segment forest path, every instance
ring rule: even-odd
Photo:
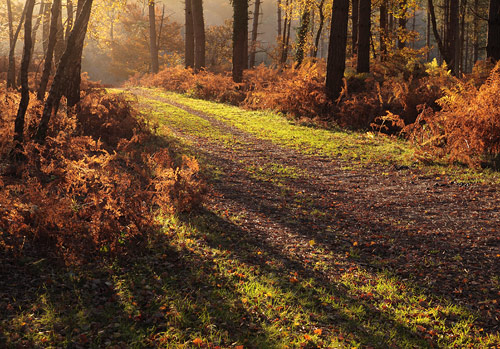
[[[492,334],[500,329],[500,197],[497,186],[481,184],[464,185],[453,182],[446,176],[431,175],[413,167],[372,163],[355,164],[337,154],[315,155],[307,137],[297,139],[300,147],[282,144],[251,121],[255,114],[235,108],[141,88],[125,90],[136,95],[143,111],[159,123],[160,133],[164,127],[188,147],[210,171],[209,190],[203,209],[212,217],[212,228],[224,233],[227,238],[223,241],[239,260],[289,276],[291,281],[311,278],[329,285],[337,284],[349,273],[380,280],[380,271],[385,271],[404,283],[409,280],[431,298],[420,307],[435,307],[438,298],[466,308],[478,316],[477,324]],[[281,125],[293,132],[302,128],[286,123]],[[311,128],[307,132],[324,134]]]

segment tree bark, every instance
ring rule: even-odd
[[[48,41],[47,50],[44,63],[44,67],[37,94],[37,99],[41,101],[44,100],[48,82],[52,68],[53,57],[57,40],[57,33],[58,29],[57,20],[59,16],[60,6],[61,0],[54,0],[52,5],[51,14],[51,18],[50,31]]]
[[[478,14],[479,8],[479,0],[475,0],[474,3],[474,15],[473,28],[474,34],[473,32],[474,37],[473,54],[473,65],[478,61],[479,57],[479,18]]]
[[[438,48],[441,55],[447,64],[449,65],[450,61],[450,59],[447,55],[447,50],[446,50],[440,35],[438,31],[436,18],[434,5],[432,0],[428,0],[428,10],[429,12],[432,25],[432,29],[434,34],[434,36],[438,45]]]
[[[487,57],[495,61],[500,60],[500,0],[490,0],[489,9],[488,27],[487,50]]]
[[[74,22],[73,15],[73,4],[72,0],[67,0],[67,23],[65,35],[65,41],[67,42],[73,26],[73,20]]]
[[[370,48],[371,26],[371,0],[359,0],[359,14],[358,18],[359,22],[358,31],[358,47],[357,70],[358,73],[368,73],[370,70]]]
[[[247,50],[248,46],[247,42],[248,40],[248,0],[233,0],[233,63],[232,76],[234,81],[238,83],[242,82],[244,69],[247,64],[248,52]]]
[[[185,68],[194,68],[194,47],[195,43],[194,34],[192,9],[191,0],[185,0]]]
[[[459,1],[457,0],[450,1],[449,26],[447,40],[448,38],[448,45],[449,51],[448,55],[450,58],[450,68],[453,74],[457,75],[459,72],[459,64],[460,36],[459,5]]]
[[[87,31],[88,19],[83,22],[84,27],[79,29],[83,34],[83,36],[79,36],[74,48],[73,53],[70,58],[70,62],[67,66],[66,70],[67,82],[65,94],[67,99],[67,103],[70,108],[76,105],[80,100],[81,71],[81,63],[83,51],[85,36]],[[78,0],[77,9],[77,19],[82,14],[87,17],[90,17],[91,7],[88,13],[83,11],[86,0]],[[69,37],[68,42],[69,44]]]
[[[388,15],[387,0],[383,0],[380,6],[380,57],[381,61],[384,61],[386,56],[387,56],[387,41],[388,27],[388,23],[387,19]]]
[[[319,18],[319,26],[316,34],[315,43],[313,54],[313,58],[317,58],[322,32],[325,20],[324,8],[324,4],[325,0],[321,0],[320,4],[318,4]]]
[[[149,6],[148,4],[149,14],[149,39],[151,66],[151,71],[154,75],[159,72],[159,66],[158,49],[156,39],[157,38],[156,31],[156,21],[155,4],[155,0],[149,0]]]
[[[79,0],[79,4],[78,8],[81,9],[78,15],[74,26],[68,39],[68,43],[59,63],[47,100],[45,102],[41,120],[36,133],[35,138],[39,143],[45,142],[49,123],[51,116],[57,113],[62,95],[66,92],[74,70],[66,69],[77,62],[81,62],[81,56],[82,52],[80,49],[83,45],[85,38],[92,7],[93,0]],[[83,5],[80,7],[81,2]],[[79,92],[79,84],[78,89]]]
[[[193,23],[195,44],[194,55],[195,53],[194,62],[195,71],[198,71],[205,67],[205,29],[204,24],[203,5],[202,0],[192,0],[192,7]]]
[[[11,7],[11,1],[7,0],[8,17],[9,25],[9,34],[10,38],[9,43],[8,71],[7,76],[7,88],[16,88],[16,79],[15,56],[15,49],[18,37],[25,19],[27,8],[27,2],[25,5],[17,28],[15,32],[13,30],[13,19]]]
[[[27,0],[26,5],[26,10],[24,32],[24,47],[22,60],[20,78],[21,76],[21,99],[15,121],[14,141],[19,145],[23,142],[23,137],[25,120],[25,116],[29,103],[28,71],[31,58],[32,44],[32,19],[35,0]]]
[[[297,69],[302,64],[304,57],[304,51],[307,39],[307,35],[309,31],[311,14],[309,5],[310,6],[309,2],[304,3],[304,7],[301,18],[300,26],[298,30],[297,41],[297,49],[295,57],[296,65]]]
[[[282,37],[282,17],[281,4],[281,0],[277,0],[277,24],[278,38]]]
[[[253,18],[253,22],[251,40],[250,56],[249,63],[249,67],[251,68],[255,67],[256,57],[257,44],[258,32],[258,28],[260,13],[260,8],[261,0],[255,0]]]
[[[347,32],[349,12],[349,0],[335,0],[332,9],[332,19],[330,36],[326,79],[326,91],[330,100],[334,102],[339,98],[342,87],[345,68],[347,37]]]
[[[54,53],[54,63],[57,65],[64,51],[66,43],[64,37],[64,28],[62,20],[62,1],[58,1],[59,5],[58,4],[59,8],[57,22],[57,32],[56,37],[57,35],[56,45]]]
[[[400,10],[398,22],[398,49],[402,49],[406,47],[406,38],[405,40],[406,32],[407,21],[406,14],[406,0],[400,3]]]
[[[352,53],[354,56],[357,52],[358,39],[359,17],[359,1],[361,0],[352,0]]]

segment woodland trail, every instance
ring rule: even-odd
[[[403,282],[411,282],[434,302],[440,298],[465,308],[478,315],[477,324],[490,334],[500,330],[500,202],[499,187],[495,185],[454,183],[444,176],[430,175],[414,167],[378,165],[374,163],[356,167],[338,157],[308,155],[261,138],[232,123],[229,116],[224,120],[213,115],[210,109],[193,108],[172,97],[157,94],[145,89],[129,89],[125,92],[137,95],[141,108],[161,114],[168,111],[161,110],[162,106],[191,115],[193,121],[204,120],[203,129],[177,121],[160,120],[160,128],[165,127],[190,148],[211,171],[208,194],[203,209],[206,215],[210,215],[213,228],[225,233],[227,246],[241,261],[300,279],[311,278],[333,287],[348,270],[376,275],[383,271]],[[259,250],[266,260],[253,252]]]

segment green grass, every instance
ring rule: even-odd
[[[345,249],[324,245],[304,236],[295,236],[297,254],[290,253],[269,241],[255,239],[244,230],[238,212],[200,210],[196,213],[161,217],[162,229],[149,235],[145,246],[119,258],[108,258],[104,251],[98,262],[74,268],[56,264],[47,259],[25,258],[18,260],[8,284],[24,290],[21,297],[0,298],[0,342],[9,347],[64,347],[77,345],[94,348],[117,346],[122,347],[194,348],[199,347],[292,348],[305,347],[388,348],[463,347],[486,348],[500,345],[500,335],[485,334],[475,323],[475,314],[448,300],[433,296],[406,280],[402,280],[387,272],[369,270],[352,262],[360,256],[357,244]],[[246,119],[243,111],[232,119],[227,110],[234,111],[233,107],[219,106],[226,116],[219,119],[239,127],[249,127],[254,134],[286,146],[293,146],[293,135],[301,138],[303,146],[295,148],[307,153],[310,147],[322,148],[327,139],[361,140],[366,138],[370,148],[388,139],[297,126],[269,113],[250,113]],[[204,167],[210,166],[208,159],[199,154],[196,144],[180,136],[172,136],[172,131],[183,131],[210,142],[217,142],[231,147],[240,145],[230,134],[212,129],[206,120],[149,98],[138,101],[151,107],[147,110],[150,120],[158,123],[158,137],[165,137],[174,149],[200,157]],[[286,182],[308,176],[301,168],[266,162],[257,164],[240,161],[241,165],[253,179],[280,185],[284,195],[288,195]],[[260,129],[254,116],[269,123],[275,122],[290,130],[277,135]],[[308,209],[308,198],[297,192],[295,205]],[[207,175],[224,178],[224,173],[212,168]],[[362,160],[363,146],[359,143],[352,146]],[[400,150],[401,162],[409,152]],[[309,214],[320,216],[325,213],[313,211]],[[325,153],[339,148],[339,143]]]
[[[459,165],[449,165],[437,159],[434,163],[427,164],[419,162],[416,156],[416,149],[405,141],[371,132],[352,132],[344,130],[329,130],[296,124],[288,119],[271,111],[248,111],[237,107],[219,103],[191,98],[184,95],[159,89],[145,89],[150,93],[161,98],[169,98],[188,107],[208,114],[222,121],[251,133],[259,138],[269,140],[276,144],[300,151],[304,154],[324,156],[348,161],[350,165],[345,165],[346,170],[359,168],[367,164],[374,163],[385,165],[395,165],[417,167],[429,175],[440,175],[457,182],[500,184],[500,173],[488,168],[480,170],[472,169]]]

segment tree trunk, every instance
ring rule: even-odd
[[[57,36],[56,45],[54,53],[54,63],[57,65],[65,49],[66,41],[65,43],[64,34],[64,28],[62,20],[62,1],[58,1],[59,5],[59,8],[57,22]]]
[[[291,27],[292,18],[291,17],[291,8],[288,14],[287,12],[287,20],[285,21],[286,25],[284,29],[285,31],[285,35],[283,45],[282,57],[281,62],[282,64],[286,64],[286,63],[288,59],[288,51],[290,47]]]
[[[489,10],[488,27],[487,50],[487,57],[490,58],[496,62],[496,61],[500,60],[500,0],[490,0]]]
[[[26,5],[26,10],[24,32],[24,47],[22,60],[20,78],[21,76],[21,99],[15,121],[14,141],[19,145],[23,142],[23,136],[25,120],[25,116],[29,103],[28,71],[31,58],[32,44],[32,19],[35,0],[27,0]]]
[[[380,6],[380,57],[381,61],[384,61],[386,56],[387,56],[387,41],[388,27],[388,23],[387,19],[388,15],[387,0],[383,0]]]
[[[465,26],[467,11],[467,0],[461,0],[460,8],[461,18],[462,18],[460,31],[459,46],[459,50],[458,59],[459,63],[458,72],[460,73],[464,72],[467,68],[467,64],[464,61],[465,38],[466,32],[466,26]]]
[[[88,19],[84,24],[84,28],[79,29],[85,34],[83,36],[79,36],[79,40],[76,41],[76,45],[70,58],[70,62],[67,66],[67,70],[66,75],[68,79],[65,94],[67,99],[67,103],[70,108],[76,105],[80,100],[81,71],[81,64],[84,42],[88,24]],[[77,19],[82,13],[86,16],[90,17],[90,12],[86,13],[83,10],[86,0],[78,0],[77,11]],[[68,42],[69,44],[69,37]]]
[[[406,29],[407,23],[406,12],[406,0],[400,3],[400,10],[398,22],[398,49],[402,49],[406,47]]]
[[[479,8],[479,0],[475,0],[474,3],[474,15],[473,28],[474,34],[473,32],[474,37],[473,54],[473,65],[478,61],[479,57],[479,18],[478,14]]]
[[[151,71],[154,75],[159,72],[159,68],[158,49],[156,41],[157,36],[156,33],[156,23],[155,4],[155,0],[149,0],[149,6],[148,4],[149,14],[149,36],[151,67]]]
[[[320,4],[318,5],[319,15],[319,25],[316,36],[315,40],[315,44],[313,53],[313,57],[317,59],[320,42],[321,37],[325,19],[324,10],[324,4],[325,0],[321,0]]]
[[[48,42],[47,50],[44,63],[44,67],[41,79],[39,88],[37,94],[37,99],[41,101],[44,100],[48,82],[49,78],[52,68],[53,57],[57,39],[57,31],[58,29],[57,20],[59,16],[60,6],[61,0],[54,0],[52,5],[51,14],[50,32]]]
[[[7,0],[8,17],[9,25],[9,54],[8,61],[7,84],[7,88],[16,88],[16,79],[15,56],[15,49],[18,37],[24,21],[27,9],[27,3],[25,4],[22,15],[19,22],[18,26],[15,32],[13,30],[13,18],[11,8],[11,1]]]
[[[431,24],[430,13],[427,9],[426,31],[426,45],[427,49],[426,54],[426,61],[429,62],[430,60],[430,54],[431,48],[430,50],[431,44]]]
[[[73,20],[74,22],[73,15],[73,4],[72,0],[67,0],[67,23],[65,35],[65,42],[67,42],[73,26]]]
[[[204,24],[203,5],[202,0],[192,0],[192,7],[193,23],[195,44],[194,54],[195,52],[194,63],[195,71],[198,71],[205,67],[205,29]]]
[[[297,49],[295,57],[296,65],[297,69],[302,63],[304,58],[304,51],[307,39],[307,35],[309,31],[311,14],[310,9],[310,5],[307,1],[304,5],[304,7],[301,18],[300,26],[298,30],[297,41]]]
[[[247,64],[248,52],[247,50],[248,46],[248,0],[233,0],[233,63],[232,76],[234,81],[238,83],[242,82],[244,69]]]
[[[359,0],[359,14],[358,18],[359,22],[358,29],[358,48],[357,71],[359,73],[368,73],[370,70],[370,48],[371,26],[371,0]]]
[[[48,0],[44,5],[43,19],[42,30],[42,38],[43,52],[44,56],[46,55],[48,46],[50,31],[50,20],[51,4]]]
[[[32,33],[32,47],[30,57],[33,57],[37,34],[37,33],[42,21],[44,9],[45,7],[45,2],[42,0],[40,4],[39,11],[37,18],[37,20],[33,28]]]
[[[282,17],[281,4],[281,0],[277,0],[277,24],[278,38],[282,37]]]
[[[447,64],[449,65],[450,61],[450,59],[447,55],[447,50],[446,50],[440,35],[438,31],[436,18],[434,5],[432,0],[428,0],[428,10],[429,12],[432,25],[432,29],[434,34],[434,36],[438,45],[438,48],[441,55]]]
[[[334,102],[340,97],[341,89],[342,89],[345,66],[347,38],[347,34],[349,11],[349,0],[335,0],[332,9],[332,19],[330,36],[326,79],[326,91],[330,100]]]
[[[448,55],[450,58],[450,68],[455,76],[459,73],[459,60],[460,38],[459,33],[460,35],[459,6],[459,1],[457,0],[450,1],[449,26],[447,40],[448,38],[449,45],[448,43],[449,51]]]
[[[77,62],[81,62],[81,56],[82,52],[80,48],[83,44],[86,34],[92,7],[93,0],[79,0],[79,4],[78,9],[81,9],[78,15],[72,31],[68,39],[68,43],[59,63],[47,100],[45,102],[41,120],[36,133],[35,138],[39,143],[43,143],[46,137],[51,116],[57,113],[62,95],[68,90],[68,86],[72,78],[75,71],[67,68],[74,66]],[[78,92],[79,90],[79,80],[78,82]],[[79,5],[83,3],[81,7]]]
[[[352,53],[354,56],[357,52],[358,39],[359,17],[359,1],[361,0],[352,0]]]
[[[195,43],[194,38],[193,18],[192,11],[191,0],[185,0],[185,68],[194,68],[194,47]]]
[[[251,40],[250,56],[249,63],[249,67],[251,68],[255,67],[256,57],[257,44],[258,32],[258,28],[260,13],[260,8],[261,0],[255,0],[253,18],[253,22]]]

